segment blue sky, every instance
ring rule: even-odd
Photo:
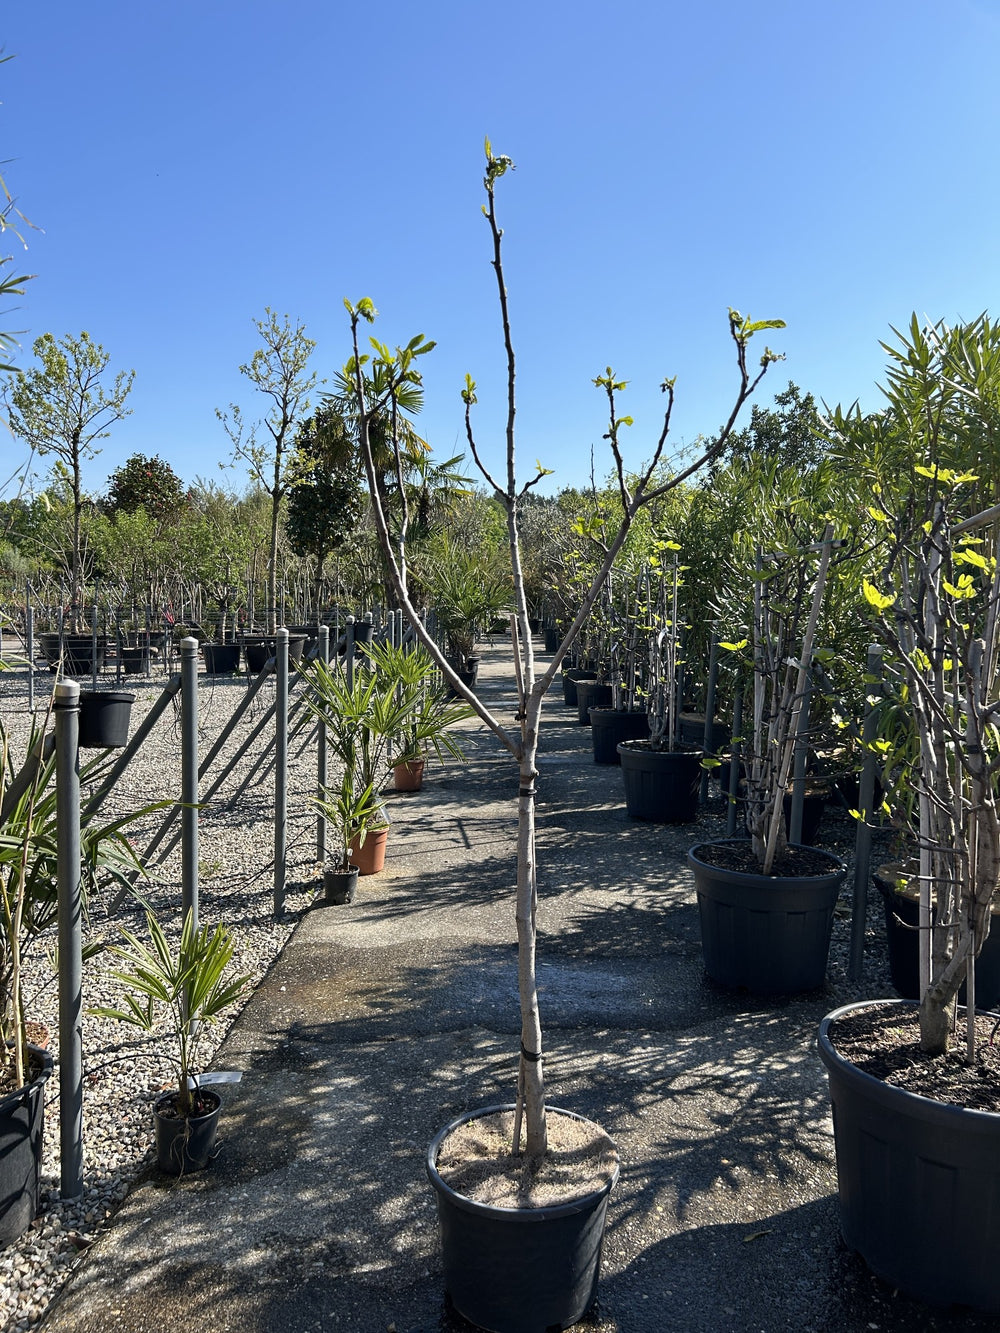
[[[112,354],[112,369],[136,369],[131,416],[116,427],[84,479],[93,493],[132,452],[159,453],[185,479],[222,477],[228,444],[214,412],[236,400],[252,418],[263,407],[237,369],[257,346],[253,322],[268,307],[302,321],[317,344],[314,367],[328,377],[349,355],[343,297],[371,296],[381,314],[375,333],[393,345],[421,331],[439,345],[425,361],[426,407],[418,425],[441,459],[464,448],[460,390],[467,370],[481,386],[476,430],[495,467],[502,445],[503,361],[487,226],[481,214],[484,134],[517,165],[498,189],[519,381],[519,460],[554,468],[549,489],[586,481],[592,444],[603,476],[604,402],[590,381],[609,364],[631,384],[621,407],[636,418],[628,443],[632,463],[649,454],[659,426],[664,376],[677,376],[676,444],[719,428],[736,386],[726,307],[788,322],[770,341],[788,359],[771,370],[764,402],[791,379],[820,398],[874,406],[885,357],[878,344],[915,311],[932,319],[967,320],[993,305],[999,270],[996,76],[1000,12],[992,0],[872,0],[672,3],[515,0],[502,6],[459,0],[348,6],[337,0],[182,0],[146,6],[120,0],[50,0],[5,9],[0,44],[13,59],[0,67],[0,159],[19,206],[37,227],[15,261],[37,276],[4,326],[22,329],[22,365],[36,335],[88,332]]]

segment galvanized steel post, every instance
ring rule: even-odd
[[[743,685],[737,685],[734,699],[733,734],[731,742],[726,831],[727,837],[732,837],[736,834],[737,820],[737,805],[742,759],[743,699]]]
[[[274,886],[273,907],[275,919],[280,919],[284,913],[287,849],[287,773],[288,751],[288,629],[283,627],[277,630],[276,638],[275,781],[274,795],[275,815],[274,844]]]
[[[61,1195],[64,1200],[79,1199],[83,1192],[82,975],[82,874],[80,820],[80,788],[78,763],[79,685],[76,681],[61,681],[55,685],[54,713],[56,753],[57,885],[59,968],[59,1035]]]
[[[324,795],[327,782],[327,730],[325,721],[320,717],[317,728],[317,790],[320,797]],[[321,863],[326,861],[328,825],[325,814],[319,809],[317,820],[317,860]],[[330,644],[329,627],[321,624],[318,628],[318,642],[317,657],[324,665],[328,665],[330,658]]]
[[[199,914],[199,886],[198,869],[199,853],[198,808],[198,640],[192,636],[181,639],[181,713],[182,767],[181,771],[182,889],[182,921],[191,912],[193,926],[197,929]]]
[[[706,694],[706,708],[703,747],[705,758],[714,753],[714,726],[715,700],[718,672],[718,647],[713,626]],[[710,771],[706,766],[702,771],[699,800],[703,805],[707,802],[709,789]]]
[[[26,585],[26,652],[28,668],[28,709],[33,714],[35,709],[34,686],[34,617],[33,608],[31,602],[31,586],[29,581]]]

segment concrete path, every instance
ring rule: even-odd
[[[225,1095],[222,1153],[210,1170],[175,1183],[152,1173],[135,1190],[46,1320],[46,1333],[158,1333],[180,1327],[226,1333],[450,1333],[468,1326],[444,1308],[433,1201],[424,1170],[425,1147],[442,1124],[465,1109],[512,1099],[518,1029],[513,909],[516,768],[488,733],[473,727],[470,763],[431,771],[422,793],[394,797],[386,871],[363,881],[353,906],[311,909],[230,1033],[215,1066],[245,1070],[242,1084]],[[619,1143],[623,1172],[611,1202],[599,1306],[579,1328],[595,1333],[850,1333],[993,1329],[996,1323],[957,1313],[935,1314],[878,1284],[840,1242],[826,1082],[813,1046],[819,1020],[833,1005],[861,996],[833,973],[826,992],[790,1002],[762,1002],[714,989],[703,976],[695,899],[682,853],[697,838],[722,834],[721,805],[684,830],[640,825],[626,817],[619,769],[593,764],[589,732],[564,705],[557,686],[548,703],[540,768],[540,983],[550,1101],[600,1121]],[[481,692],[506,720],[516,711],[509,644],[484,650]]]

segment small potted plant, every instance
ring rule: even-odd
[[[345,768],[339,788],[326,786],[322,796],[310,798],[315,806],[325,815],[337,852],[337,859],[323,871],[325,901],[329,904],[347,904],[353,901],[360,867],[352,862],[352,849],[363,849],[370,828],[375,824],[384,826],[385,813],[370,784],[356,794],[351,775]]]
[[[153,1106],[157,1163],[166,1173],[177,1175],[205,1168],[213,1153],[222,1099],[212,1089],[200,1087],[200,1053],[209,1028],[242,996],[251,979],[247,976],[228,977],[233,951],[232,937],[224,926],[196,926],[192,911],[186,914],[178,943],[173,947],[154,912],[145,913],[149,944],[123,928],[123,944],[112,947],[120,965],[109,973],[125,990],[122,1008],[96,1007],[90,1012],[151,1032],[162,1031],[168,1042],[167,1054],[177,1072],[177,1087],[158,1096]]]

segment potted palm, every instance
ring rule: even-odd
[[[997,559],[996,467],[989,443],[1000,391],[1000,332],[985,316],[967,326],[922,328],[915,317],[892,354],[885,411],[874,419],[837,411],[831,423],[847,464],[864,481],[863,500],[881,553],[864,584],[865,605],[889,651],[885,669],[905,691],[919,747],[909,770],[916,798],[919,955],[917,1002],[870,1001],[835,1010],[820,1025],[819,1051],[828,1073],[833,1107],[842,1235],[875,1272],[894,1286],[935,1304],[959,1303],[1000,1315],[1000,1214],[1000,1075],[993,1045],[996,1019],[977,1014],[977,965],[989,933],[1000,880],[997,723],[1000,686],[1000,575]],[[891,1199],[876,1186],[891,1179]]]
[[[493,263],[504,326],[508,387],[504,481],[499,481],[484,461],[471,425],[477,389],[469,376],[463,393],[467,437],[472,455],[506,517],[515,616],[512,623],[518,699],[515,728],[503,725],[460,677],[423,625],[409,592],[404,526],[392,535],[379,494],[373,444],[379,422],[392,422],[392,444],[400,461],[397,424],[400,391],[420,384],[419,358],[433,347],[420,334],[395,351],[372,339],[380,375],[376,392],[360,347],[359,325],[377,317],[371,299],[347,303],[354,351],[342,378],[353,386],[362,452],[380,545],[398,602],[448,683],[469,704],[512,759],[517,778],[517,886],[518,980],[521,1020],[516,1103],[473,1113],[447,1124],[428,1150],[427,1171],[437,1198],[444,1254],[445,1286],[459,1312],[478,1325],[508,1333],[539,1333],[548,1327],[568,1327],[582,1315],[595,1296],[607,1202],[618,1173],[615,1147],[601,1127],[547,1104],[535,960],[539,898],[534,843],[539,724],[544,698],[589,616],[638,512],[670,491],[723,449],[741,408],[775,357],[766,348],[756,375],[747,369],[747,345],[754,332],[779,325],[777,321],[752,322],[733,310],[728,317],[739,370],[739,388],[731,415],[718,436],[697,458],[665,474],[658,471],[669,433],[674,386],[668,379],[662,387],[668,400],[663,425],[649,462],[634,476],[626,472],[619,437],[627,419],[617,415],[617,400],[625,385],[609,370],[594,381],[607,396],[610,418],[609,438],[621,500],[620,520],[608,532],[602,557],[549,664],[536,668],[521,552],[519,516],[526,492],[546,475],[544,468],[520,488],[515,475],[515,372],[494,187],[511,166],[510,159],[494,155],[488,140],[484,211],[493,243]],[[477,1196],[462,1165],[477,1158],[483,1174],[504,1190],[490,1201]],[[555,1200],[543,1201],[548,1181],[556,1183]]]
[[[360,867],[352,862],[352,849],[360,850],[364,847],[370,827],[377,822],[380,828],[384,823],[384,810],[370,784],[359,792],[355,791],[352,775],[346,768],[342,773],[340,787],[326,787],[321,796],[311,798],[313,804],[325,815],[338,855],[333,864],[325,868],[323,874],[325,901],[329,904],[348,904],[353,901]]]
[[[200,1085],[200,1053],[209,1029],[243,994],[250,980],[249,976],[228,977],[234,949],[230,933],[221,924],[213,929],[196,925],[194,913],[187,911],[177,945],[173,945],[153,912],[146,912],[148,943],[126,929],[121,932],[124,943],[112,949],[120,965],[109,973],[124,988],[123,1007],[97,1006],[91,1012],[138,1028],[142,1032],[162,1032],[167,1040],[167,1054],[177,1073],[176,1087],[157,1097],[153,1108],[157,1162],[163,1171],[176,1175],[204,1168],[212,1158],[222,1100],[216,1092]]]

